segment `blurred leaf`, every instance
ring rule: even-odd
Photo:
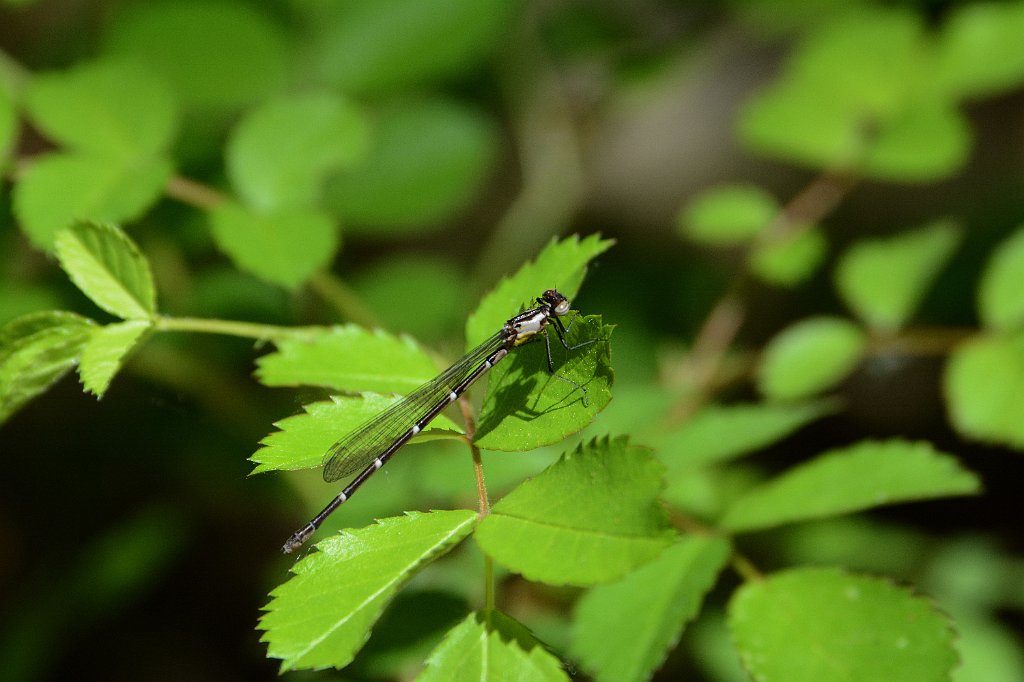
[[[900,233],[887,239],[865,240],[856,243],[845,251],[836,267],[835,276],[837,289],[850,309],[869,326],[886,331],[897,331],[911,317],[939,273],[954,252],[960,240],[960,230],[950,221],[940,221],[920,229]]]
[[[662,467],[642,449],[628,445],[626,438],[593,440],[567,454],[536,477],[527,480],[493,506],[492,513],[480,523],[475,536],[480,547],[497,562],[530,580],[556,585],[589,585],[616,579],[652,559],[673,542],[674,535],[656,498],[662,487]]]
[[[569,678],[562,668],[561,662],[542,647],[535,645],[526,651],[516,639],[501,636],[501,632],[485,625],[485,616],[472,612],[465,620],[447,633],[444,639],[427,659],[427,666],[417,678],[417,682],[446,682],[450,680],[472,680],[482,682],[495,682],[513,680],[520,682],[568,682]]]
[[[577,234],[559,241],[554,238],[534,260],[523,265],[514,275],[505,277],[482,300],[476,310],[469,318],[466,325],[467,348],[472,348],[495,333],[510,318],[527,307],[536,307],[536,300],[546,289],[554,288],[572,301],[581,286],[589,262],[612,246],[615,241],[601,239],[599,235],[591,234],[581,240]]]
[[[723,526],[732,531],[752,531],[794,522],[859,511],[883,505],[948,496],[980,493],[980,481],[974,474],[962,468],[954,457],[936,451],[928,442],[883,441],[865,441],[851,446],[830,451],[781,475],[754,489],[733,503],[721,521]]]
[[[102,397],[114,376],[120,369],[125,358],[139,339],[151,326],[148,320],[131,320],[125,322],[106,325],[93,330],[82,352],[79,369],[79,373],[84,388],[98,397]]]
[[[724,462],[774,444],[835,409],[832,403],[825,401],[798,403],[761,403],[742,405],[711,405],[704,408],[679,428],[669,434],[662,440],[658,449],[673,466],[691,468]]]
[[[1018,632],[994,617],[956,612],[955,617],[958,635],[956,645],[961,664],[953,671],[952,682],[1017,682],[1024,678],[1024,655],[1018,641]]]
[[[18,135],[19,129],[18,113],[13,100],[9,94],[4,88],[0,86],[0,166],[6,166],[8,155],[13,148]]]
[[[249,459],[257,464],[252,473],[261,473],[272,470],[290,470],[322,466],[326,453],[337,441],[396,403],[400,398],[372,393],[365,393],[355,397],[332,396],[330,402],[324,401],[303,405],[304,412],[273,423],[277,430],[260,440],[262,447]],[[463,430],[443,415],[439,415],[423,430],[418,438],[442,431],[456,434]]]
[[[354,325],[328,328],[304,338],[283,339],[277,342],[277,351],[258,358],[256,375],[263,384],[271,386],[317,385],[348,392],[367,391],[409,393],[438,375],[438,367],[429,355],[407,336],[394,336],[379,330],[370,331]]]
[[[53,140],[73,150],[89,155],[111,157],[129,162],[160,154],[170,146],[177,124],[177,114],[172,94],[162,82],[137,64],[123,61],[110,61],[81,65],[64,72],[42,74],[31,79],[26,94],[26,107],[33,124]]]
[[[797,399],[807,397],[828,389],[842,380],[856,368],[866,348],[866,336],[856,325],[844,319],[835,317],[813,317],[797,322],[777,334],[765,347],[757,376],[759,389],[767,396],[778,399]]]
[[[728,623],[735,643],[751,676],[764,682],[819,682],[823,680],[885,680],[889,682],[938,682],[948,680],[958,661],[953,646],[954,633],[948,618],[928,601],[882,579],[854,575],[832,568],[801,568],[779,573],[762,580],[746,582],[731,598]]]
[[[942,26],[938,43],[936,68],[933,76],[940,90],[954,97],[973,96],[987,96],[1018,88],[1024,81],[1024,54],[1020,49],[1020,39],[1024,32],[1024,6],[1020,3],[978,2],[964,5],[956,5],[950,8],[949,16]]]
[[[13,320],[0,328],[0,422],[5,421],[24,404],[47,389],[75,365],[95,323],[91,320],[69,312],[49,311],[30,314]]]
[[[549,372],[547,350],[542,338],[525,344],[489,371],[488,391],[478,415],[476,444],[483,449],[511,451],[529,450],[561,441],[567,436],[582,430],[610,402],[613,377],[610,355],[611,326],[602,324],[600,315],[576,319],[567,337],[570,347],[592,340],[597,340],[582,347],[569,350],[562,347],[555,332],[550,332],[550,342],[555,374]],[[586,389],[585,396],[581,389],[569,382],[575,382]]]
[[[320,92],[301,95],[281,96],[264,103],[245,117],[234,130],[226,149],[227,172],[240,196],[249,207],[263,212],[292,207],[312,207],[318,201],[325,175],[330,171],[351,166],[364,156],[369,137],[368,123],[351,102],[334,93]]]
[[[1001,331],[1010,331],[1024,326],[1024,286],[1021,286],[1024,275],[1024,228],[1000,244],[993,253],[983,273],[978,292],[978,312],[984,326]]]
[[[337,227],[328,215],[317,210],[297,208],[282,209],[266,214],[251,210],[228,200],[217,205],[208,214],[211,229],[219,248],[227,254],[238,267],[262,278],[288,288],[295,288],[331,262],[338,247],[339,240]]]
[[[57,256],[62,267],[77,287],[102,309],[123,319],[148,319],[156,313],[155,287],[147,260],[127,235],[112,224],[81,221],[58,233],[55,246]]]
[[[128,222],[140,216],[157,200],[174,170],[169,160],[153,158],[130,163],[122,163],[106,157],[80,154],[51,153],[34,158],[14,187],[14,210],[21,227],[34,244],[43,249],[51,250],[56,233],[77,220],[88,219],[99,221]]]
[[[306,52],[304,70],[311,72],[316,80],[325,82],[346,92],[363,93],[390,93],[455,73],[464,72],[476,64],[483,63],[502,42],[515,18],[520,3],[501,0],[446,0],[424,3],[413,0],[349,0],[343,3],[308,1],[297,3],[300,12],[306,13],[308,36],[303,42]]]
[[[104,45],[107,52],[137,60],[165,78],[183,103],[196,109],[215,110],[243,106],[278,91],[284,82],[287,68],[286,45],[283,31],[252,4],[228,0],[153,0],[144,3],[121,5],[107,28]]]
[[[971,151],[972,139],[970,127],[965,117],[950,103],[926,100],[909,106],[887,122],[872,140],[859,165],[859,171],[868,177],[895,182],[930,182],[949,177],[964,166]]]
[[[0,280],[0,326],[20,316],[25,315],[47,309],[57,309],[62,303],[62,295],[51,286],[42,283],[36,284],[23,281],[18,279],[5,278]]]
[[[949,358],[944,377],[944,390],[951,421],[962,435],[979,440],[1004,444],[1024,450],[1024,402],[1019,397],[1024,394],[1024,334],[1018,333],[1011,336],[978,336],[958,346]]]
[[[366,306],[375,313],[384,328],[409,333],[420,339],[433,340],[448,338],[464,324],[466,308],[470,305],[471,290],[461,266],[453,259],[423,254],[403,255],[389,252],[381,260],[357,273],[353,279],[353,286]],[[424,283],[429,283],[430,293],[424,294]]]
[[[269,643],[268,656],[282,660],[281,670],[339,668],[348,664],[367,639],[371,628],[395,593],[422,568],[449,551],[473,530],[477,517],[474,511],[457,510],[409,514],[405,516],[383,519],[368,527],[339,534],[317,544],[318,551],[298,561],[292,569],[294,576],[271,593],[272,599],[258,625],[265,632],[261,640]]]
[[[828,242],[822,231],[817,229],[807,229],[780,239],[757,244],[750,256],[750,269],[761,280],[778,286],[793,287],[802,283],[811,277],[821,264],[827,254]]]
[[[678,217],[676,226],[684,235],[697,242],[715,246],[741,245],[750,241],[769,225],[781,209],[773,196],[758,186],[750,185],[727,185],[717,187],[703,192],[688,203]]]
[[[378,113],[369,150],[362,162],[335,176],[326,187],[327,202],[345,221],[347,230],[374,234],[415,231],[428,224],[440,224],[465,206],[486,178],[496,153],[497,140],[493,122],[479,112],[465,104],[435,98],[404,101],[390,105]]]
[[[696,617],[704,598],[714,584],[730,553],[729,542],[720,538],[692,536],[684,538],[666,549],[656,558],[618,581],[592,588],[577,604],[574,619],[572,651],[585,667],[594,673],[596,679],[617,682],[648,680],[678,641],[686,623]]]

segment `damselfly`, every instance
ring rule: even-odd
[[[564,348],[571,350],[593,343],[597,338],[570,346],[566,338],[574,319],[565,327],[560,318],[570,312],[570,302],[555,289],[547,289],[536,301],[539,305],[510,318],[498,332],[472,350],[438,376],[334,444],[325,455],[323,477],[326,482],[332,482],[360,471],[358,475],[319,513],[307,524],[292,535],[282,548],[285,553],[291,553],[310,538],[330,514],[351,497],[365,481],[474,383],[512,350],[540,336],[544,338],[547,354],[548,369],[554,376],[575,386],[582,391],[584,405],[587,401],[586,387],[555,373],[547,330],[550,324]]]

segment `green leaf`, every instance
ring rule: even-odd
[[[1008,90],[1019,88],[1024,81],[1024,54],[1020,49],[1020,38],[1024,33],[1024,7],[1019,3],[982,2],[952,7],[939,35],[936,64],[932,77],[937,84],[937,89],[954,97],[973,96],[989,96]]]
[[[123,231],[111,224],[80,221],[59,233],[56,240],[56,253],[61,266],[78,288],[103,310],[126,319],[148,319],[156,313],[155,289],[148,263],[137,247]]]
[[[484,59],[501,44],[515,20],[514,14],[520,3],[501,0],[446,0],[440,4],[425,4],[416,0],[349,0],[343,3],[302,3],[298,6],[305,13],[307,26],[303,41],[306,52],[302,73],[312,73],[315,80],[327,82],[346,92],[388,94],[450,74],[463,72]]]
[[[751,254],[749,264],[751,271],[762,280],[771,284],[788,287],[793,287],[809,279],[822,263],[828,251],[828,241],[820,229],[799,230],[800,231],[777,240],[757,244]]]
[[[379,233],[383,230],[407,232],[421,230],[424,226],[439,225],[453,216],[469,202],[487,176],[496,154],[497,136],[493,122],[481,113],[464,104],[438,99],[423,99],[395,103],[378,112],[370,147],[362,162],[340,173],[329,182],[325,191],[327,203],[345,222],[349,232]]]
[[[253,5],[235,1],[215,0],[156,0],[143,3],[119,6],[105,35],[105,49],[109,53],[138,61],[163,77],[182,101],[192,108],[215,111],[250,103],[278,91],[285,81],[287,69],[286,42],[282,29]]]
[[[577,604],[574,619],[572,651],[574,655],[599,681],[620,682],[648,680],[678,641],[685,624],[696,616],[703,601],[729,557],[730,549],[728,542],[720,538],[694,536],[685,538],[663,551],[660,556],[618,581],[592,588]]]
[[[851,446],[830,451],[777,477],[745,494],[730,507],[720,523],[730,531],[751,531],[789,523],[859,511],[883,505],[948,496],[974,494],[980,491],[980,482],[974,474],[962,468],[954,457],[936,451],[928,442],[883,441],[865,441]]]
[[[27,111],[34,125],[53,140],[73,150],[92,155],[133,161],[162,153],[170,146],[177,125],[175,104],[172,94],[162,82],[138,64],[122,61],[109,61],[82,65],[64,72],[43,74],[32,78],[25,95]]]
[[[489,372],[488,389],[477,420],[476,444],[485,450],[524,451],[559,442],[567,436],[583,429],[610,402],[613,373],[610,363],[610,338],[612,326],[603,325],[599,315],[575,319],[566,340],[570,347],[596,339],[594,343],[570,350],[563,347],[554,332],[548,333],[555,373],[549,372],[547,350],[542,338],[515,348],[507,359],[498,364]],[[570,381],[586,388],[586,394],[577,386]]]
[[[932,182],[951,176],[964,166],[971,151],[972,141],[970,126],[964,115],[951,102],[924,100],[910,105],[879,128],[859,164],[858,172],[875,179],[896,182]]]
[[[261,473],[272,470],[290,470],[322,466],[326,451],[337,441],[396,403],[400,398],[372,393],[366,393],[356,397],[332,396],[331,400],[312,403],[303,406],[304,412],[273,423],[278,430],[260,440],[262,447],[249,459],[257,464],[252,473]],[[444,415],[439,415],[413,442],[440,432],[463,433],[461,429]]]
[[[18,135],[19,124],[18,119],[18,113],[12,98],[5,88],[0,87],[0,165],[5,166],[10,152],[13,148]]]
[[[531,580],[557,585],[567,584],[584,586],[616,579],[655,557],[673,541],[674,535],[656,498],[662,487],[662,467],[643,450],[628,444],[625,438],[610,439],[604,438],[580,446],[534,478],[527,480],[497,503],[479,526],[475,536],[482,549],[499,563]]]
[[[268,657],[282,659],[281,670],[341,668],[348,664],[367,639],[371,628],[395,593],[422,568],[449,551],[473,530],[477,516],[474,511],[459,510],[409,514],[405,516],[383,519],[368,527],[339,534],[317,544],[318,551],[298,561],[292,569],[294,576],[271,593],[272,599],[258,625],[265,632],[261,641],[269,642]]]
[[[1021,285],[1021,277],[1024,272],[1024,229],[1021,229],[997,247],[984,270],[978,291],[978,312],[984,326],[1001,331],[1009,331],[1024,326],[1024,289]]]
[[[14,188],[14,210],[22,229],[36,246],[48,250],[52,248],[56,233],[76,221],[85,219],[113,222],[131,221],[142,215],[160,196],[174,169],[170,161],[162,158],[152,158],[129,163],[94,155],[54,153],[34,158]]]
[[[753,240],[776,216],[781,209],[773,196],[760,187],[752,185],[725,185],[703,192],[688,203],[677,219],[677,227],[684,235],[697,242],[717,246],[741,245]]]
[[[804,568],[784,572],[746,584],[730,599],[729,626],[747,671],[756,679],[765,682],[799,682],[884,680],[888,682],[938,682],[948,680],[959,659],[953,647],[954,633],[948,618],[928,601],[883,579],[854,575],[830,568]]]
[[[234,130],[226,150],[227,171],[234,186],[245,203],[250,207],[263,212],[292,207],[312,207],[318,201],[325,175],[329,172],[351,166],[364,156],[369,137],[367,121],[352,102],[334,93],[319,92],[277,98],[267,102],[248,114]]]
[[[679,467],[692,468],[724,462],[761,449],[782,440],[807,424],[833,411],[836,406],[826,401],[799,403],[762,403],[743,405],[711,405],[704,408],[679,428],[665,437],[660,443],[658,450],[663,453],[666,459]]]
[[[898,234],[887,239],[865,240],[854,244],[842,255],[835,272],[836,286],[849,308],[869,326],[886,331],[894,331],[903,326],[918,306],[936,277],[955,250],[960,240],[960,230],[949,221],[940,221],[923,228]]]
[[[395,336],[379,330],[372,331],[353,325],[329,328],[306,338],[290,338],[277,341],[277,351],[258,358],[256,375],[261,382],[269,386],[317,385],[348,392],[363,391],[409,393],[438,375],[438,367],[431,357],[408,336]]]
[[[93,330],[82,352],[79,369],[79,373],[84,388],[98,397],[102,397],[114,376],[120,369],[126,357],[140,338],[152,326],[148,320],[130,320],[125,322],[106,325]]]
[[[288,288],[295,288],[331,262],[339,243],[337,227],[329,216],[320,211],[300,208],[282,209],[266,214],[250,210],[229,200],[219,204],[210,211],[209,220],[213,235],[220,249],[226,253],[239,268],[264,279]]]
[[[495,288],[485,296],[466,324],[467,349],[475,346],[495,333],[506,321],[526,307],[537,306],[536,300],[546,289],[555,288],[572,301],[581,286],[589,262],[613,245],[614,241],[601,239],[599,235],[593,234],[581,239],[576,234],[560,241],[553,239],[538,256],[535,260],[522,266],[513,276],[503,278]]]
[[[43,392],[75,365],[94,325],[91,320],[69,312],[49,311],[19,317],[0,328],[0,422],[4,421],[32,398]]]
[[[866,348],[866,337],[855,324],[841,318],[829,317],[814,317],[797,322],[776,335],[765,348],[757,377],[760,391],[770,397],[780,399],[800,399],[828,389],[843,379],[856,368]]]
[[[417,682],[447,682],[451,680],[472,680],[482,682],[516,681],[521,682],[568,682],[569,678],[563,670],[560,661],[538,644],[526,649],[515,639],[503,636],[501,632],[488,626],[483,614],[473,613],[449,632],[427,660],[427,668],[416,678]],[[492,616],[501,614],[495,611]]]
[[[944,390],[951,419],[957,430],[966,436],[983,441],[1006,444],[1024,450],[1024,402],[1019,399],[1024,393],[1024,334],[1018,333],[1011,336],[978,336],[957,347],[949,359],[944,376]]]

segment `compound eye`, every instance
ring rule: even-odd
[[[563,298],[554,308],[554,313],[559,316],[564,315],[570,311],[570,305],[569,301]]]

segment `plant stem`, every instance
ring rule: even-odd
[[[479,447],[475,443],[475,422],[470,404],[464,395],[457,401],[463,417],[466,431],[465,438],[471,452],[478,493],[478,517],[481,521],[490,514],[490,504]],[[495,607],[495,591],[493,559],[485,553],[484,560],[485,617],[487,628],[491,627],[491,615]]]
[[[158,316],[154,322],[154,328],[159,331],[181,331],[218,334],[263,340],[277,340],[289,338],[302,338],[307,337],[317,328],[313,327],[292,327],[226,320],[199,318]]]

